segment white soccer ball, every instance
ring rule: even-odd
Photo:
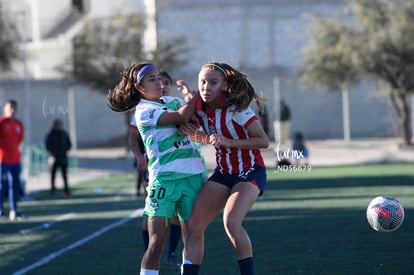
[[[405,216],[403,207],[398,200],[392,197],[386,196],[378,196],[373,199],[369,204],[366,211],[367,220],[373,229],[380,232],[391,232],[397,230],[402,224]]]

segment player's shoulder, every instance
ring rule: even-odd
[[[152,101],[147,100],[145,99],[141,99],[136,107],[136,111],[137,109],[141,109],[148,105],[152,105],[153,104]]]
[[[176,97],[170,96],[162,96],[162,100],[165,102],[170,102],[176,99]]]
[[[152,101],[141,99],[138,105],[136,106],[135,110],[135,114],[143,113],[147,112],[151,109],[156,108],[163,105],[160,104]]]
[[[182,106],[186,104],[181,98],[168,96],[162,97],[163,102],[163,106],[164,106],[171,110],[175,110],[175,111],[182,107]]]
[[[241,111],[237,111],[235,110],[235,106],[231,106],[227,108],[227,111],[233,113],[235,115],[240,116],[244,116],[249,117],[254,116],[256,115],[252,108],[248,107],[245,109]]]
[[[165,103],[178,102],[182,104],[183,106],[185,103],[186,102],[182,99],[177,97],[169,96],[163,96],[162,98],[164,102]]]

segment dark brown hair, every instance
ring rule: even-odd
[[[161,70],[160,69],[159,73],[161,77],[166,77],[169,81],[171,85],[173,83],[172,78],[167,71]]]
[[[117,112],[123,112],[131,110],[138,104],[141,99],[141,94],[135,87],[136,76],[140,69],[147,65],[150,65],[150,63],[142,63],[138,64],[132,63],[128,68],[124,69],[121,75],[122,76],[120,81],[114,88],[109,90],[107,97],[107,104],[110,109]]]

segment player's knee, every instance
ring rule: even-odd
[[[195,221],[197,220],[189,219],[191,220],[187,221],[187,233],[195,237],[196,236],[202,236],[205,229],[205,226],[202,225],[202,223]]]
[[[241,229],[241,222],[237,219],[234,218],[230,216],[229,217],[225,217],[223,220],[223,223],[226,233],[231,236],[236,236]]]

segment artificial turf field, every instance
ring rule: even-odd
[[[414,163],[408,164],[390,164],[335,167],[312,167],[310,171],[279,171],[268,168],[268,181],[264,197],[258,200],[245,219],[244,225],[250,236],[254,247],[256,275],[294,274],[414,274]],[[139,263],[143,252],[140,228],[141,218],[136,210],[143,206],[143,198],[135,196],[134,174],[119,174],[101,180],[86,182],[73,186],[73,196],[67,199],[57,197],[52,199],[46,191],[33,194],[34,202],[20,202],[20,210],[29,217],[19,222],[0,221],[0,274],[72,274],[139,274]],[[206,234],[206,244],[204,261],[200,273],[204,275],[238,274],[237,262],[226,236],[219,216],[211,224]],[[379,195],[388,195],[397,198],[405,207],[405,221],[397,231],[390,233],[379,233],[370,228],[365,217],[366,208],[372,198]],[[180,274],[169,269],[162,259],[161,274]]]

